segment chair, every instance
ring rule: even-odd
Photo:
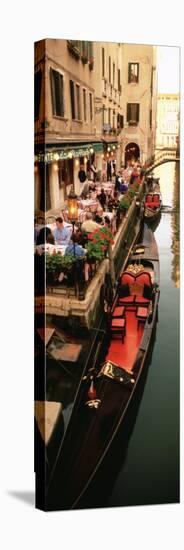
[[[112,337],[117,334],[119,335],[120,333],[122,340],[122,344],[124,341],[124,337],[126,333],[126,319],[124,318],[112,318],[111,323],[111,333]]]
[[[139,325],[145,322],[148,314],[148,307],[141,307],[139,306],[136,313],[136,316],[138,320],[138,327],[139,329]]]

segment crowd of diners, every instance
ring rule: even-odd
[[[88,241],[88,236],[101,227],[105,227],[111,229],[111,222],[108,213],[115,212],[122,197],[122,196],[135,181],[141,184],[142,174],[142,168],[139,162],[133,161],[128,163],[127,167],[122,169],[114,176],[113,189],[113,194],[106,194],[103,187],[103,183],[100,184],[101,188],[100,193],[96,194],[97,200],[97,206],[95,211],[85,211],[85,220],[81,223],[76,222],[74,226],[64,220],[62,215],[57,216],[54,223],[51,228],[47,226],[42,227],[35,234],[35,244],[38,253],[40,245],[52,245],[57,248],[59,246],[63,247],[65,255],[71,254],[78,258],[84,258],[84,274],[85,282],[89,281],[90,271],[87,259],[87,250],[86,245]],[[94,174],[94,180],[89,183],[87,193],[83,187],[82,198],[90,198],[90,192],[94,192],[97,186]],[[62,272],[59,276],[59,282],[62,282],[64,275]]]

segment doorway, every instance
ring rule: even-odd
[[[133,160],[137,161],[140,157],[140,150],[139,146],[135,143],[133,142],[131,142],[127,144],[125,148],[125,167],[127,166],[127,162]]]

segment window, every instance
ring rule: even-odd
[[[115,63],[113,63],[113,86],[115,86]]]
[[[90,121],[94,120],[93,119],[93,112],[92,97],[92,93],[89,94],[90,109]]]
[[[121,78],[120,69],[118,69],[118,91],[121,92]]]
[[[111,83],[111,58],[109,55],[109,83]]]
[[[75,98],[74,83],[71,79],[70,81],[70,91],[71,107],[72,119],[75,119]]]
[[[36,72],[34,76],[34,117],[35,119],[39,118],[40,105],[41,93],[42,74],[42,71],[40,70]]]
[[[127,106],[127,123],[128,121],[129,125],[136,126],[138,126],[137,125],[139,121],[139,104],[137,103],[128,103]]]
[[[84,118],[85,123],[87,119],[87,112],[86,97],[86,89],[83,89],[83,106]]]
[[[111,110],[112,109],[108,108],[108,124],[111,125]]]
[[[104,127],[105,121],[105,106],[103,103],[102,117],[102,123]]]
[[[137,63],[129,63],[128,66],[128,83],[133,83],[131,82],[138,83],[139,79],[139,64]]]
[[[113,110],[113,115],[112,120],[113,118],[112,122],[113,130],[115,127],[115,110]]]
[[[56,116],[63,117],[64,115],[64,98],[63,93],[64,95],[63,84],[63,76],[59,72],[52,69],[50,70],[51,80],[51,85],[52,101],[52,105],[53,115]]]
[[[77,83],[76,86],[76,117],[79,121],[81,118],[80,103],[80,87]]]
[[[106,76],[105,75],[105,50],[102,46],[102,77]]]
[[[121,116],[118,112],[117,119],[117,127],[118,129],[122,129],[124,126],[124,118],[122,114]]]

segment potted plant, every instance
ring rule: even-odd
[[[118,207],[120,214],[120,216],[124,217],[126,214],[126,213],[130,206],[131,202],[130,196],[129,198],[127,194],[128,193],[126,193],[121,200],[119,204],[119,207]]]
[[[90,57],[89,62],[89,69],[92,70],[93,70],[94,66],[94,57]]]
[[[131,187],[130,187],[127,192],[126,194],[128,198],[129,197],[131,201],[131,203],[135,195],[135,190]]]
[[[87,50],[84,50],[81,55],[81,59],[84,65],[85,64],[88,62],[88,54]]]
[[[47,284],[54,284],[58,279],[60,273],[62,272],[66,274],[70,274],[72,270],[75,262],[76,262],[76,258],[72,255],[70,254],[63,256],[58,252],[56,253],[50,254],[46,253],[46,258],[45,256],[46,264],[46,272]]]
[[[88,258],[91,262],[92,260],[96,261],[102,261],[102,259],[104,259],[108,252],[110,245],[113,244],[113,237],[111,232],[108,228],[104,227],[100,227],[102,228],[97,229],[92,233],[88,234],[88,242],[87,246],[88,254]]]

